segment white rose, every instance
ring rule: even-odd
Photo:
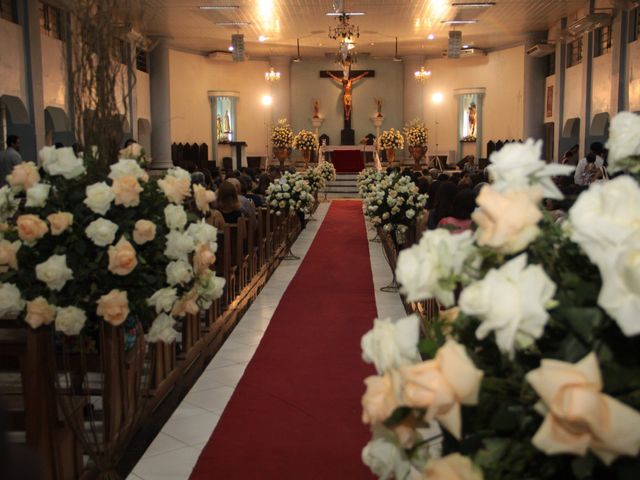
[[[145,174],[145,171],[141,168],[136,160],[128,159],[120,159],[117,163],[110,165],[110,173],[108,177],[113,180],[115,180],[127,176],[132,176],[138,179],[142,178]]]
[[[44,147],[40,153],[40,157],[44,170],[52,176],[62,175],[67,180],[73,179],[85,173],[86,171],[83,160],[75,155],[73,148],[69,147],[57,149],[54,147]]]
[[[556,176],[567,175],[573,171],[575,167],[544,162],[541,158],[543,144],[542,140],[536,141],[530,139],[523,143],[508,143],[500,151],[492,153],[488,170],[493,181],[492,188],[497,191],[502,192],[526,188],[530,186],[538,185],[542,186],[545,198],[562,199],[563,195],[554,184],[552,177]]]
[[[0,188],[0,222],[4,222],[8,219],[14,215],[18,208],[19,204],[16,200],[14,195],[13,190],[9,185],[5,185],[4,187]]]
[[[85,230],[85,233],[93,242],[97,246],[103,247],[113,244],[118,227],[115,223],[103,218],[99,218],[89,224]]]
[[[21,296],[21,292],[14,284],[8,283],[0,283],[0,318],[13,317],[17,316],[25,307],[25,301]]]
[[[176,260],[187,260],[189,254],[195,250],[195,243],[192,237],[184,233],[173,230],[166,235],[166,240],[167,240],[164,253],[168,258]]]
[[[190,264],[182,260],[178,260],[169,263],[166,268],[167,284],[174,286],[179,284],[184,285],[189,283],[193,278],[193,272],[192,268]]]
[[[45,205],[49,195],[51,188],[51,186],[47,184],[38,183],[27,190],[26,207],[34,207],[39,208]]]
[[[411,219],[415,217],[415,210],[411,209],[410,209],[406,211],[406,217],[409,219]]]
[[[632,336],[640,334],[640,244],[631,249],[620,251],[616,256],[610,252],[604,253],[611,259],[607,262],[600,262],[599,267],[603,284],[598,299],[598,304],[616,321],[623,333],[627,336]]]
[[[454,291],[460,281],[464,282],[468,280],[468,272],[473,270],[480,258],[477,249],[474,245],[471,231],[466,231],[460,234],[453,234],[446,229],[437,229],[425,232],[419,243],[400,252],[396,269],[397,278],[402,287],[401,290],[410,302],[435,298],[447,308],[454,304]]]
[[[162,313],[154,320],[147,335],[147,340],[152,343],[162,342],[165,343],[171,343],[176,340],[178,333],[174,328],[176,322],[172,317],[166,314]]]
[[[169,229],[174,230],[182,230],[187,222],[187,215],[185,210],[181,205],[177,205],[169,204],[164,210],[164,215],[166,224]]]
[[[222,277],[217,277],[213,271],[208,276],[203,279],[201,279],[197,287],[197,291],[201,308],[206,309],[210,307],[212,302],[222,296],[224,287],[227,281]]]
[[[167,171],[167,175],[170,176],[174,177],[178,179],[185,179],[189,180],[190,183],[191,181],[191,175],[188,171],[183,169],[180,167],[173,167]]]
[[[381,479],[406,479],[412,469],[411,464],[404,451],[390,431],[384,434],[376,434],[372,440],[365,446],[362,452],[362,462],[369,467],[373,473]]]
[[[527,265],[528,258],[525,253],[504,264],[500,269],[491,269],[484,278],[464,289],[460,297],[459,307],[465,314],[477,317],[482,322],[476,331],[477,339],[484,339],[491,331],[495,333],[496,343],[501,351],[513,357],[516,348],[526,348],[532,344],[533,340],[541,337],[549,317],[546,306],[552,299],[556,290],[556,286],[539,265]]]
[[[78,335],[81,331],[85,324],[87,319],[85,311],[76,307],[70,306],[68,307],[58,308],[55,320],[55,330],[61,332],[64,334],[69,336]]]
[[[639,245],[640,239],[637,233],[640,229],[640,188],[634,179],[627,176],[622,176],[608,182],[592,184],[588,191],[582,193],[568,213],[571,226],[571,240],[579,245],[595,265],[607,261],[607,257],[611,255],[617,255],[618,250]]]
[[[156,291],[147,301],[147,305],[155,307],[156,313],[164,312],[170,312],[174,305],[178,297],[176,288],[163,288]]]
[[[84,203],[95,213],[102,215],[106,214],[115,198],[115,195],[112,190],[111,187],[104,182],[99,182],[86,187],[86,196]]]
[[[410,364],[420,361],[420,357],[417,346],[419,341],[420,321],[416,314],[396,321],[389,319],[380,320],[374,319],[374,328],[365,334],[360,342],[363,353],[363,358],[365,362],[374,364],[379,374],[382,374],[391,368],[396,368],[403,365]]]
[[[218,230],[214,226],[210,225],[203,220],[200,222],[190,224],[187,230],[187,234],[193,238],[196,243],[203,243],[209,246],[212,252],[217,252],[217,238]]]
[[[73,279],[73,271],[67,266],[66,255],[52,255],[49,259],[42,263],[36,265],[36,278],[46,284],[50,290],[61,291],[67,281]]]
[[[614,117],[611,121],[609,132],[609,138],[607,145],[609,152],[608,158],[610,171],[615,172],[625,170],[636,172],[640,169],[640,163],[637,159],[630,162],[629,157],[636,157],[640,156],[640,115],[635,114],[628,112],[621,112]]]

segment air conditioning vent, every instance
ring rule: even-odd
[[[541,43],[532,46],[526,51],[527,55],[538,58],[541,58],[549,55],[555,52],[555,45],[547,43]]]
[[[612,18],[610,14],[604,13],[592,13],[576,21],[569,26],[567,32],[574,36],[579,36],[589,32],[597,28],[611,24]]]

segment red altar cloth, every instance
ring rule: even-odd
[[[358,173],[365,168],[364,159],[364,153],[360,150],[336,150],[331,153],[332,162],[338,173]]]

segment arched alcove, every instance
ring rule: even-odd
[[[45,110],[45,136],[47,145],[52,145],[57,143],[61,143],[65,146],[72,146],[75,142],[75,138],[71,130],[70,121],[67,114],[62,108],[49,106]]]
[[[5,135],[15,134],[19,136],[21,140],[21,154],[24,160],[29,161],[37,161],[35,138],[35,133],[26,108],[21,99],[15,96],[9,95],[0,95],[0,110],[2,110],[2,138],[0,139],[2,144],[1,148],[5,148]]]

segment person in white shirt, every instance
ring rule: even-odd
[[[595,166],[600,170],[604,165],[603,152],[604,148],[603,144],[600,142],[593,142],[590,147],[591,153],[596,156]],[[587,165],[587,160],[586,156],[578,162],[574,175],[574,183],[578,185],[585,186],[584,173],[585,169]]]

